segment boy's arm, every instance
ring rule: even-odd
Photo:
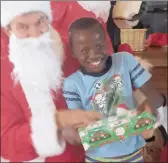
[[[155,89],[152,88],[150,81],[151,76],[152,76],[148,71],[144,69],[141,65],[135,58],[135,57],[127,53],[126,55],[127,65],[128,69],[129,69],[131,81],[134,88],[139,89],[142,91],[147,98],[143,103],[144,105],[148,105],[151,106],[153,112],[156,113],[157,108],[162,107],[164,102],[162,97],[157,93]]]
[[[73,81],[69,80],[69,78],[68,78],[64,81],[63,88],[63,95],[65,99],[67,105],[69,109],[79,109],[81,108],[82,110],[83,106],[81,100],[81,98]]]

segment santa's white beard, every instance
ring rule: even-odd
[[[9,45],[9,60],[14,64],[13,74],[14,80],[20,83],[26,99],[28,103],[28,106],[31,112],[30,124],[31,128],[31,135],[32,141],[37,154],[43,158],[47,156],[52,156],[61,154],[65,148],[65,142],[61,141],[60,140],[57,134],[56,113],[56,107],[53,100],[52,92],[51,90],[57,91],[60,86],[62,73],[61,69],[63,52],[63,45],[59,36],[52,41],[51,42],[50,32],[49,32],[42,35],[38,38],[19,39],[12,35],[11,34]],[[54,52],[53,48],[54,44],[56,47]]]
[[[34,38],[18,39],[15,35],[11,34],[9,45],[9,60],[13,63],[14,67],[12,75],[14,79],[15,83],[20,82],[30,107],[34,110],[42,108],[52,104],[54,108],[51,94],[51,90],[57,91],[60,86],[62,72],[61,68],[62,62],[62,48],[59,48],[63,45],[58,45],[56,55],[53,50],[53,42],[50,36],[50,32],[47,32],[38,38]]]
[[[9,58],[10,60],[14,65],[13,75],[16,81],[24,80],[28,82],[27,83],[31,84],[44,91],[51,89],[55,90],[59,87],[61,79],[61,72],[62,74],[61,67],[62,62],[61,58],[61,54],[54,54],[53,48],[52,47],[53,42],[50,37],[50,32],[48,32],[37,38],[19,39],[14,35],[12,34],[10,38],[9,51],[10,49]]]
[[[109,12],[111,7],[110,1],[77,1],[85,10],[93,12],[96,16],[97,17],[98,17],[102,18],[104,22],[107,22],[109,16]]]

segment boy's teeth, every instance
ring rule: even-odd
[[[100,61],[96,61],[98,62],[91,62],[91,64],[96,65],[100,64]]]

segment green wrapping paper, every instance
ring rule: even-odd
[[[116,141],[124,141],[126,137],[130,136],[137,135],[148,129],[155,128],[157,124],[157,121],[155,117],[150,114],[146,112],[144,112],[138,115],[136,115],[134,111],[134,113],[129,112],[132,114],[128,114],[120,115],[115,117],[111,117],[98,121],[95,123],[88,125],[90,126],[84,127],[79,129],[79,136],[80,134],[81,141],[85,150],[86,151],[91,148],[99,147],[100,146]]]

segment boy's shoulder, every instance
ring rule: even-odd
[[[78,83],[80,82],[82,78],[82,74],[80,70],[77,71],[66,78],[65,77],[64,84],[70,84],[68,85]]]
[[[132,56],[133,58],[133,55],[128,52],[116,52],[118,53],[113,53],[112,56],[112,58],[125,58],[126,59],[128,57]]]

